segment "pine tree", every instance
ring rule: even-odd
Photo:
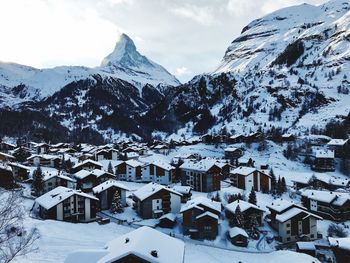
[[[114,174],[114,172],[111,162],[111,160],[108,165],[107,171],[112,174]]]
[[[238,204],[235,210],[234,221],[234,226],[241,227],[241,228],[245,226],[244,217],[242,213],[239,205]]]
[[[44,177],[40,166],[38,166],[38,167],[33,173],[32,189],[33,191],[36,196],[40,196],[42,192],[44,187],[44,183],[43,179]]]
[[[215,195],[212,199],[212,200],[217,202],[221,202],[221,198],[219,192],[217,191]]]
[[[281,180],[280,176],[279,176],[277,184],[277,188],[276,191],[278,195],[282,194],[281,187]]]
[[[281,184],[281,193],[285,193],[287,190],[286,182],[284,177],[282,177]]]
[[[257,201],[256,194],[253,187],[252,187],[251,191],[249,195],[248,202],[255,205],[257,204]]]
[[[276,177],[272,169],[270,170],[271,182],[271,190],[272,194],[275,194],[276,192],[276,186],[277,182],[276,181]]]
[[[249,217],[249,223],[248,223],[250,232],[250,236],[255,239],[258,239],[259,237],[259,232],[258,230],[259,224],[257,220],[257,215],[255,214],[251,214]]]
[[[114,213],[119,213],[123,212],[123,207],[121,202],[121,198],[118,190],[116,190],[113,196],[112,202],[111,205],[110,212],[116,214]]]

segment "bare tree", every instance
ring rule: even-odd
[[[0,189],[0,263],[6,263],[10,262],[16,257],[25,255],[35,250],[33,244],[39,237],[38,230],[34,228],[29,230],[24,228],[23,224],[23,220],[25,217],[25,208],[21,205],[22,199],[21,201],[20,193],[15,191],[5,191]]]

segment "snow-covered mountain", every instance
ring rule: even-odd
[[[99,136],[105,139],[113,139],[122,134],[133,134],[147,139],[152,134],[200,134],[208,132],[218,133],[223,131],[248,133],[261,129],[268,133],[278,130],[285,132],[306,132],[311,129],[322,128],[330,121],[343,120],[350,112],[350,5],[349,1],[331,0],[325,4],[318,6],[304,4],[279,10],[252,22],[243,29],[241,35],[234,40],[225,53],[221,63],[214,72],[197,76],[187,83],[180,85],[178,81],[163,68],[140,54],[129,37],[122,35],[113,52],[104,59],[99,68],[65,67],[43,70],[12,64],[0,64],[0,103],[10,106],[17,102],[16,112],[6,111],[0,112],[0,123],[7,122],[7,129],[0,132],[27,130],[35,124],[35,132],[41,136],[45,130],[45,135],[58,131],[60,135],[79,140],[95,139]]]
[[[181,83],[164,68],[141,55],[136,49],[134,42],[126,35],[122,34],[119,40],[116,44],[114,51],[104,59],[100,67],[91,68],[76,66],[63,66],[47,69],[37,69],[32,67],[11,63],[6,63],[0,62],[0,105],[11,107],[20,103],[33,100],[38,101],[52,95],[71,82],[86,79],[93,79],[93,75],[99,75],[103,77],[111,77],[125,80],[139,89],[141,93],[143,87],[147,84],[154,86],[160,85],[167,86],[175,86]]]
[[[194,130],[204,132],[209,127],[211,131],[218,132],[222,129],[239,132],[250,132],[260,128],[266,130],[281,127],[284,131],[304,132],[313,127],[323,128],[327,122],[338,117],[348,115],[350,110],[349,80],[350,68],[350,1],[333,0],[322,5],[316,6],[305,4],[284,8],[252,22],[243,29],[241,35],[234,40],[226,51],[221,63],[214,72],[195,77],[192,81],[182,86],[170,102],[167,112],[173,109],[177,119],[181,119],[187,122],[186,129],[181,129],[180,133],[190,133]],[[170,120],[175,118],[167,113]]]

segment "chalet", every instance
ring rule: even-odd
[[[126,180],[126,173],[127,175],[126,169],[126,165],[125,161],[116,161],[115,165],[114,163],[114,167],[115,173],[116,175],[119,180]]]
[[[137,182],[142,182],[142,170],[143,168],[146,164],[136,160],[128,160],[126,161],[125,162],[125,175],[123,174],[119,174],[119,171],[118,174],[119,178],[122,180]]]
[[[165,214],[159,218],[159,223],[158,225],[163,228],[173,228],[175,226],[176,222],[176,215],[172,213],[167,213],[169,214]]]
[[[182,203],[186,203],[187,201],[191,199],[192,193],[192,188],[189,186],[183,186],[177,185],[171,188],[173,189],[173,190],[182,194],[181,201]]]
[[[124,262],[141,263],[162,263],[166,262],[177,263],[183,263],[184,261],[185,246],[183,241],[173,238],[168,235],[149,227],[144,226],[118,237],[107,243],[104,249],[99,249],[79,251],[71,254],[66,258],[65,262],[70,263],[83,262],[88,263],[99,262],[97,263],[111,262],[120,263]]]
[[[219,219],[221,212],[221,203],[210,200],[204,197],[198,197],[194,199],[187,202],[182,208],[180,212],[183,216],[183,235],[190,235],[194,239],[215,239],[218,234]]]
[[[283,243],[302,240],[305,241],[310,240],[314,240],[318,238],[317,227],[317,220],[322,220],[322,217],[309,212],[302,206],[286,200],[275,200],[271,205],[266,206],[270,210],[269,221],[270,225],[278,232],[278,239]]]
[[[254,167],[255,167],[255,162],[252,158],[248,158],[242,157],[238,159],[237,162],[238,165],[235,166]]]
[[[59,186],[61,186],[72,189],[75,189],[76,185],[76,181],[68,176],[61,174],[55,173],[51,173],[53,174],[45,174],[43,178],[43,190],[41,194],[44,194],[54,189]]]
[[[8,188],[12,188],[16,185],[15,184],[13,173],[11,167],[6,164],[0,163],[0,187]]]
[[[168,145],[161,144],[156,146],[153,149],[156,153],[165,154],[165,155],[168,154],[170,150]]]
[[[260,132],[255,132],[251,133],[245,136],[244,141],[247,143],[257,142],[261,140],[263,136],[264,135]]]
[[[304,188],[309,186],[312,180],[313,176],[313,174],[311,173],[304,173],[302,174],[296,174],[298,175],[292,178],[294,179],[291,180],[293,183],[294,188],[297,190]]]
[[[236,246],[243,247],[247,247],[248,245],[248,239],[249,237],[245,230],[241,228],[237,227],[232,227],[228,232],[228,237],[232,244]]]
[[[229,147],[224,150],[225,158],[226,159],[230,160],[230,162],[232,165],[236,164],[238,159],[243,156],[243,150],[239,148],[231,147]]]
[[[30,170],[29,167],[23,165],[18,163],[8,163],[8,164],[12,169],[13,175],[16,181],[17,180],[22,181],[28,179],[29,177]]]
[[[79,191],[60,186],[35,199],[35,205],[38,209],[38,213],[41,218],[46,219],[74,222],[89,222],[95,220],[96,216],[96,208],[98,200],[96,197],[87,194]]]
[[[295,141],[296,138],[295,135],[291,134],[283,134],[282,137],[281,136],[283,142],[291,142]]]
[[[181,205],[181,194],[171,189],[158,184],[150,183],[136,190],[133,194],[134,205],[138,214],[145,219],[154,218],[158,218],[165,214],[170,212],[175,214],[179,213]]]
[[[179,154],[173,157],[172,163],[176,165],[180,163],[181,165],[183,161],[188,160],[193,160],[193,161],[198,159],[199,157],[199,155],[198,154],[186,153],[181,153],[183,154]]]
[[[312,212],[321,216],[324,218],[335,221],[343,221],[350,220],[350,193],[344,192],[335,192],[316,190],[306,189],[301,191],[303,205]]]
[[[117,150],[113,149],[104,149],[97,151],[95,154],[95,159],[96,161],[109,160],[117,160],[118,158],[118,154],[119,154]]]
[[[118,190],[122,206],[126,206],[126,191],[130,191],[129,190],[126,186],[121,183],[114,180],[108,180],[94,187],[92,190],[95,196],[98,197],[99,201],[99,206],[101,210],[105,210],[110,209],[111,205],[114,195]]]
[[[77,172],[84,169],[85,170],[91,170],[89,171],[96,169],[102,169],[103,165],[98,162],[89,159],[82,162],[78,163],[72,167],[72,170],[75,172]]]
[[[36,145],[36,154],[41,155],[41,154],[45,154],[49,153],[50,147],[51,146],[46,143],[40,143]]]
[[[349,157],[350,155],[350,140],[348,139],[333,139],[327,143],[327,148],[335,153],[335,157],[338,158]]]
[[[205,143],[209,144],[213,142],[213,136],[209,134],[206,134],[202,136],[201,139],[203,143]]]
[[[237,208],[239,205],[240,211],[241,211],[244,218],[244,221],[248,224],[244,227],[249,227],[249,225],[250,217],[254,215],[256,218],[259,225],[262,225],[263,219],[263,215],[265,211],[256,205],[247,202],[242,200],[237,200],[235,201],[230,203],[225,206],[226,214],[227,218],[232,218],[235,214]]]
[[[252,187],[255,191],[268,192],[271,190],[271,176],[264,172],[251,167],[239,167],[231,171],[230,176],[233,185],[241,189],[248,190],[252,189]]]
[[[56,168],[59,167],[62,158],[58,156],[54,155],[43,154],[41,155],[33,155],[27,158],[27,159],[29,163],[30,164],[34,166],[43,166],[52,167]]]
[[[8,153],[10,151],[14,150],[16,147],[16,145],[10,143],[4,142],[0,142],[0,151],[3,152]]]
[[[91,172],[93,171],[86,170],[82,169],[84,170],[79,170],[79,171],[73,174],[73,176],[77,182],[77,189],[79,189],[84,192],[89,193],[91,192],[93,187],[97,184],[96,181],[96,176]]]
[[[223,159],[216,159],[215,165],[221,169],[220,173],[221,177],[221,180],[224,180],[230,176],[231,169],[234,167],[228,162],[230,161]]]
[[[158,159],[153,159],[147,164],[142,167],[142,181],[147,182],[153,182],[158,183],[163,185],[167,185],[172,183],[174,179],[175,173],[175,167],[164,161],[162,161]]]
[[[207,192],[219,191],[221,188],[220,182],[221,174],[221,168],[216,165],[216,160],[212,159],[204,159],[197,162],[188,161],[183,163],[180,167],[182,174],[182,185],[186,185],[191,187],[194,191]]]
[[[116,177],[115,175],[103,170],[97,169],[95,169],[90,172],[95,176],[96,180],[95,181],[95,185],[99,184],[111,179],[115,179]]]
[[[316,150],[314,154],[314,160],[311,167],[313,170],[322,172],[329,171],[335,171],[334,151],[326,150]]]
[[[8,161],[12,162],[13,161],[16,159],[15,157],[11,155],[6,153],[0,152],[0,161],[4,161],[2,162]]]
[[[228,142],[232,144],[241,143],[243,142],[245,137],[241,134],[236,134],[238,135],[233,135],[229,137]]]
[[[350,238],[348,237],[340,238],[336,238],[328,237],[328,240],[331,248],[336,258],[336,262],[339,263],[346,263],[350,262]]]

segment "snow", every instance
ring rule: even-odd
[[[236,200],[236,201],[229,203],[225,208],[232,213],[235,214],[235,213],[237,206],[239,206],[241,211],[242,212],[243,212],[251,208],[258,209],[256,210],[265,211],[259,207],[255,205],[242,200]]]
[[[66,199],[74,195],[78,195],[84,197],[96,200],[98,200],[96,197],[83,193],[80,191],[67,188],[62,186],[59,186],[54,189],[35,199],[35,202],[46,209],[47,210],[62,202]]]
[[[296,206],[301,207],[301,206],[296,204],[292,201],[283,199],[276,199],[278,200],[274,200],[272,204],[267,205],[267,208],[270,208],[276,211],[277,212],[282,212],[282,211],[287,209],[293,206]]]
[[[216,160],[212,159],[203,159],[199,161],[185,160],[184,159],[184,163],[179,167],[182,169],[192,170],[204,172],[208,171],[211,168],[215,165],[216,165]]]
[[[74,174],[73,175],[75,178],[80,179],[80,180],[85,178],[92,174],[92,172],[84,169],[81,170]]]
[[[165,190],[177,195],[181,196],[183,195],[171,189],[159,184],[154,183],[150,183],[146,185],[133,192],[133,195],[139,199],[141,201],[145,200],[146,199],[156,193],[162,190]]]
[[[341,206],[342,205],[346,202],[350,200],[350,193],[333,192],[327,191],[304,189],[301,190],[301,195],[313,200],[320,201],[318,202],[330,203]]]
[[[306,250],[316,250],[314,242],[298,242],[296,243],[299,249]]]
[[[315,153],[315,157],[318,158],[334,158],[334,151],[328,150],[316,150]]]
[[[90,160],[92,159],[86,159],[88,160],[84,160],[83,162],[78,163],[71,168],[74,169],[75,169],[81,166],[88,164],[92,164],[96,166],[98,166],[102,168],[102,167],[101,163],[100,163],[96,161]]]
[[[119,182],[115,180],[108,180],[98,185],[92,189],[94,194],[97,194],[110,188],[111,187],[115,187],[126,190],[126,191],[130,191],[130,189],[121,182]]]
[[[249,237],[245,230],[241,228],[237,227],[234,227],[229,230],[229,234],[230,238],[237,237],[235,236],[241,235],[247,238]]]
[[[198,208],[202,210],[202,208],[200,208],[201,205],[216,211],[219,213],[221,213],[221,203],[219,202],[213,201],[203,196],[199,196],[189,201],[183,206],[182,207],[180,213],[182,213],[185,211],[194,207]]]
[[[334,139],[330,140],[327,144],[329,146],[343,146],[350,140],[346,139],[347,140],[342,139]]]
[[[140,162],[136,160],[129,160],[125,162],[126,164],[132,167],[144,166],[146,164],[141,162]]]
[[[337,247],[350,251],[350,239],[349,237],[343,238],[335,238],[329,237],[328,239],[331,246]]]
[[[256,171],[256,168],[248,167],[241,166],[237,168],[236,168],[229,173],[234,174],[238,174],[246,176]]]
[[[215,214],[209,211],[207,211],[197,216],[196,219],[199,219],[203,217],[208,216],[217,220],[219,219],[218,215]]]

